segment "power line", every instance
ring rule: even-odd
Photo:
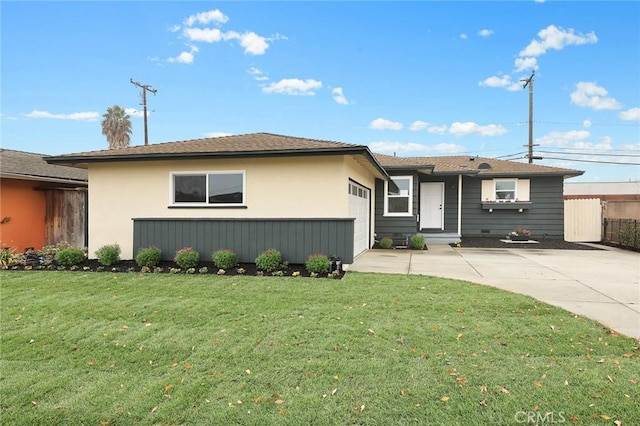
[[[576,162],[594,163],[601,164],[627,165],[630,166],[640,166],[640,163],[636,163],[618,162],[598,160],[579,159],[575,159],[559,157],[551,157],[545,156],[544,159],[551,159],[567,161]]]
[[[568,155],[574,154],[589,156],[595,156],[616,157],[640,157],[640,154],[621,154],[599,153],[592,153],[570,152],[547,151],[546,151],[542,150],[536,152],[553,154]]]

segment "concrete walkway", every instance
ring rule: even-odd
[[[453,248],[447,245],[431,245],[427,251],[393,250],[370,250],[356,258],[353,264],[348,266],[348,270],[362,272],[417,274],[465,280],[527,295],[577,314],[593,319],[622,334],[640,339],[640,254],[615,248],[604,247],[606,250],[570,250]]]

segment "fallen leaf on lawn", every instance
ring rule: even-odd
[[[483,399],[483,400],[479,402],[479,405],[483,407],[486,407],[488,405],[486,399]]]
[[[331,393],[331,395],[335,395],[337,393],[338,389],[339,388],[335,388]]]
[[[108,421],[102,421],[100,422],[101,426],[106,426],[110,424],[110,422]]]
[[[553,331],[555,328],[552,324],[550,327]]]
[[[577,416],[573,415],[568,417],[569,419],[570,420],[575,421],[579,420],[579,417]]]
[[[568,380],[565,380],[564,383],[564,385],[569,385],[569,384]]]
[[[245,369],[246,374],[251,374],[251,372],[248,368],[246,371]]]
[[[614,364],[619,365],[620,363],[621,362],[617,359],[613,359],[612,362]]]
[[[371,329],[368,329],[368,332],[373,335],[375,335],[375,331]]]
[[[611,417],[605,414],[601,414],[600,417],[605,420],[610,420],[611,418]]]
[[[314,373],[310,372],[306,372],[305,375],[310,378],[314,376]]]
[[[333,378],[334,380],[338,381],[339,380],[339,376],[338,375],[334,375]]]
[[[600,363],[604,363],[607,361],[603,358],[602,358],[596,362]]]
[[[259,396],[255,398],[254,401],[255,403],[259,403],[262,402],[262,398]]]
[[[158,409],[158,407],[156,406],[154,406],[151,411],[153,413],[155,413]]]
[[[95,361],[91,360],[86,363],[90,366],[94,366],[95,365]]]
[[[35,401],[30,402],[33,404],[31,405],[35,405],[34,406],[38,404],[38,403],[39,402]]]
[[[191,364],[188,363],[184,365],[184,367],[187,371],[188,370],[192,368]]]
[[[220,342],[220,340],[218,339],[213,339],[212,342],[214,344],[219,344]]]
[[[536,381],[535,380],[534,385],[538,387],[542,387],[542,383],[538,381]]]
[[[488,385],[486,384],[481,386],[480,387],[480,391],[484,393],[484,392],[488,392]]]
[[[615,422],[614,420],[614,425],[617,426],[622,426],[622,422],[618,420],[616,420]]]
[[[457,384],[459,384],[461,386],[465,386],[467,382],[467,379],[464,377],[457,377],[456,380]]]
[[[449,370],[448,375],[453,376],[457,376],[457,374],[458,374],[456,370],[455,369],[450,371]]]
[[[504,387],[500,387],[500,391],[503,393],[508,394],[510,394],[509,390],[508,390]]]
[[[275,401],[276,406],[277,405],[280,405],[284,403],[285,401],[281,399],[279,399]]]
[[[608,380],[613,383],[614,383],[614,379],[609,375],[607,375]]]
[[[437,327],[432,327],[431,331],[432,330],[434,332],[438,332],[439,330],[439,328]]]
[[[285,414],[286,410],[284,409],[279,409],[278,412],[278,414],[282,415]]]
[[[631,357],[635,354],[631,353],[626,353],[621,356],[629,358],[627,357]]]
[[[456,336],[456,340],[460,340],[460,339],[463,335],[464,334],[460,333]]]
[[[171,384],[167,384],[165,387],[165,391],[167,391],[173,388],[173,385]]]
[[[360,408],[360,412],[363,412],[365,409],[365,405],[361,405]]]
[[[547,374],[546,376],[546,373],[542,373],[544,374],[540,377],[543,379],[546,378]]]
[[[442,396],[440,399],[440,401],[447,402],[449,399],[449,397],[445,395],[446,396]]]

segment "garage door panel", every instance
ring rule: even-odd
[[[354,255],[357,255],[369,248],[370,212],[370,190],[367,188],[353,182],[349,183],[349,206],[350,216],[355,218],[354,225]]]

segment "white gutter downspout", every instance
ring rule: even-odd
[[[457,225],[457,229],[458,237],[461,237],[461,233],[462,207],[462,176],[460,173],[458,176],[458,208]]]

